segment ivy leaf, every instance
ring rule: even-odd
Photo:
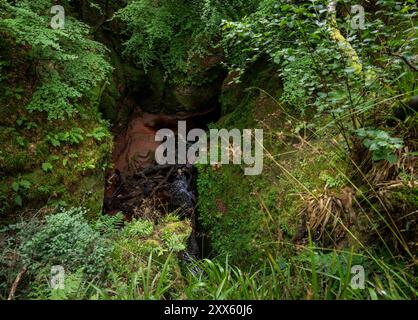
[[[47,163],[43,163],[42,166],[43,171],[46,172],[52,171],[53,167],[51,163],[45,162]]]

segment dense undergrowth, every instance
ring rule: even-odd
[[[332,11],[332,1],[219,1],[215,0],[175,1],[132,0],[122,4],[111,1],[61,1],[67,11],[66,28],[53,30],[49,26],[51,1],[0,1],[0,173],[0,248],[0,297],[43,299],[415,299],[417,295],[417,130],[417,102],[410,99],[417,95],[416,1],[360,1],[366,12],[364,29],[352,29],[350,9],[357,1],[339,1],[336,11]],[[185,263],[182,257],[191,231],[190,222],[169,214],[155,221],[138,219],[127,223],[121,215],[105,216],[100,215],[103,196],[104,175],[111,149],[109,126],[100,111],[113,120],[120,118],[115,100],[122,90],[120,81],[129,88],[141,76],[150,78],[154,92],[166,85],[202,87],[223,73],[212,74],[214,64],[229,73],[222,85],[219,101],[222,108],[222,118],[210,127],[231,129],[260,128],[264,130],[264,170],[261,176],[245,177],[241,166],[223,165],[199,165],[198,192],[199,222],[211,244],[207,259]],[[48,280],[53,265],[62,265],[66,267],[65,289],[51,289]],[[352,289],[352,266],[364,267],[366,276],[364,289]],[[118,45],[108,49],[97,41],[107,32],[120,37]],[[22,274],[16,293],[10,289]],[[143,74],[129,72],[144,68]]]

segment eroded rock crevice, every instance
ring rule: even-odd
[[[218,78],[218,83],[211,83],[208,87],[202,86],[196,91],[195,87],[184,88],[182,100],[178,97],[170,102],[177,101],[179,105],[177,111],[169,112],[165,104],[158,113],[145,106],[153,99],[152,86],[147,89],[151,98],[146,99],[137,92],[121,88],[124,95],[119,101],[116,109],[120,113],[114,117],[119,120],[114,124],[113,132],[114,136],[114,147],[112,157],[113,167],[107,171],[104,210],[108,214],[115,214],[122,211],[128,221],[137,218],[147,219],[157,222],[161,217],[170,213],[174,213],[182,218],[190,220],[193,231],[190,238],[187,255],[197,258],[201,257],[202,237],[199,233],[198,227],[196,206],[197,202],[197,171],[195,167],[189,164],[183,165],[158,165],[155,160],[155,152],[159,145],[154,138],[159,129],[171,129],[177,137],[178,121],[186,121],[188,130],[199,128],[206,129],[208,124],[217,121],[221,114],[219,99],[223,79]],[[188,101],[185,109],[184,101]]]

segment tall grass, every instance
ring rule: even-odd
[[[197,263],[201,273],[197,275],[190,272],[185,292],[188,299],[213,299],[217,300],[228,299],[261,300],[306,299],[312,300],[317,299],[410,299],[417,296],[413,277],[397,266],[382,265],[376,265],[369,259],[368,263],[372,263],[373,272],[366,272],[365,289],[354,289],[351,284],[353,275],[351,271],[352,263],[356,255],[351,251],[340,252],[334,251],[329,254],[321,254],[317,248],[310,247],[302,254],[286,262],[280,262],[270,256],[269,261],[249,272],[244,272],[237,268],[229,265],[227,260],[222,263],[209,260],[205,260]]]
[[[335,251],[325,254],[318,248],[308,246],[304,252],[288,261],[281,259],[274,259],[271,255],[266,262],[245,272],[229,264],[228,257],[221,261],[207,259],[186,264],[182,281],[174,280],[168,276],[168,261],[163,265],[160,272],[152,276],[155,272],[154,261],[150,255],[147,267],[140,274],[135,274],[123,284],[118,280],[113,281],[113,289],[101,289],[96,286],[91,286],[97,291],[91,296],[100,299],[137,300],[161,299],[212,300],[286,300],[290,299],[317,300],[343,300],[362,299],[373,300],[382,299],[386,300],[413,299],[417,297],[416,280],[399,266],[390,265],[383,263],[377,265],[373,261],[351,251]],[[351,283],[353,275],[351,269],[354,261],[360,259],[369,267],[365,277],[364,289],[354,289]]]
[[[158,300],[165,299],[169,290],[177,283],[171,279],[169,267],[172,257],[171,253],[167,258],[163,264],[153,259],[153,255],[150,254],[145,268],[140,268],[138,272],[132,273],[130,279],[121,279],[115,274],[111,272],[111,288],[102,289],[98,286],[93,286],[96,291],[96,298],[104,300]]]

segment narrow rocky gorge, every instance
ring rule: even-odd
[[[159,129],[169,129],[174,132],[178,141],[177,127],[179,121],[186,121],[188,130],[199,128],[206,129],[209,123],[218,119],[220,113],[219,106],[215,103],[209,105],[205,111],[195,107],[196,111],[182,111],[174,113],[152,113],[143,111],[132,97],[121,99],[122,109],[132,108],[125,125],[120,125],[114,128],[114,147],[112,155],[113,167],[107,171],[106,178],[104,208],[104,212],[111,215],[122,212],[128,221],[137,218],[148,219],[154,221],[169,213],[175,213],[184,219],[190,219],[193,231],[190,238],[188,251],[185,256],[201,257],[202,245],[197,242],[203,238],[199,232],[196,206],[197,202],[197,169],[192,165],[158,165],[155,159],[155,152],[160,144],[154,137]]]

